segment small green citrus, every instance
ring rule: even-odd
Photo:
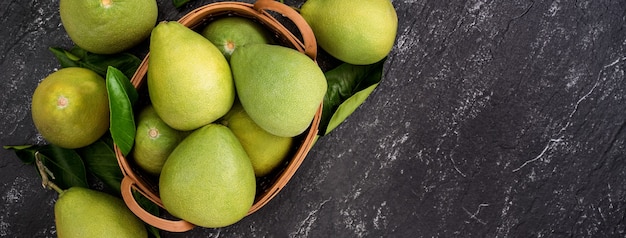
[[[268,31],[259,24],[249,19],[241,17],[232,16],[218,19],[209,23],[202,31],[201,34],[215,45],[217,46],[219,50],[223,53],[227,60],[229,60],[231,55],[237,47],[247,44],[260,43],[270,44],[273,41]]]
[[[222,119],[221,123],[227,126],[237,138],[250,158],[254,170],[255,176],[260,177],[268,175],[283,163],[290,151],[293,141],[293,137],[282,137],[274,135],[266,131],[256,124],[249,116],[238,101],[236,101],[231,109]]]
[[[38,85],[33,94],[32,103],[32,116],[34,124],[43,137],[49,142],[58,146],[66,148],[77,148],[86,146],[96,141],[109,129],[109,113],[108,98],[104,79],[93,71],[83,68],[71,67],[59,70],[49,75]]]
[[[151,174],[156,175],[160,174],[162,168],[169,155],[183,138],[187,133],[176,130],[170,127],[160,118],[151,105],[149,105],[141,111],[137,119],[137,128],[134,147],[132,153],[135,161],[139,167]]]
[[[124,0],[60,0],[60,14],[63,25],[69,36],[76,45],[90,52],[101,54],[109,54],[118,53],[128,49],[136,45],[148,37],[157,20],[158,12],[157,4],[155,0],[134,0],[130,1]]]

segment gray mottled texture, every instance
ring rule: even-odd
[[[164,237],[626,237],[626,76],[626,1],[494,1],[484,0],[450,1],[393,0],[399,19],[397,42],[386,63],[382,82],[361,107],[331,134],[320,139],[294,177],[281,193],[262,209],[232,226],[219,229],[198,228],[183,234],[163,232]],[[52,46],[71,46],[57,15],[57,1],[29,0],[0,2],[1,68],[0,133],[2,145],[44,143],[31,122],[29,104],[32,92],[39,81],[59,66],[46,48]],[[55,237],[52,205],[56,197],[55,193],[41,188],[38,176],[32,166],[22,164],[12,152],[0,149],[0,237]],[[159,0],[159,20],[176,19],[195,7],[211,2],[198,0],[176,11],[169,0]],[[300,6],[303,1],[285,1],[289,5]]]

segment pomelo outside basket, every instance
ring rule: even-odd
[[[177,21],[193,30],[218,17],[227,16],[239,16],[252,19],[261,24],[274,34],[280,44],[297,50],[310,57],[315,61],[317,53],[317,45],[313,32],[301,15],[288,6],[273,0],[259,0],[253,4],[238,2],[220,2],[212,3],[196,9],[187,14]],[[169,219],[155,216],[144,210],[133,197],[133,191],[137,191],[156,204],[163,208],[158,192],[157,179],[151,178],[135,167],[133,163],[122,154],[120,149],[115,145],[115,153],[124,177],[121,184],[122,197],[130,210],[146,223],[162,230],[174,232],[185,232],[196,226],[184,220]],[[248,215],[252,214],[270,201],[286,184],[294,174],[310,150],[317,133],[321,114],[322,104],[321,103],[309,128],[301,135],[296,138],[292,154],[278,171],[274,173],[262,183],[257,183],[257,195]],[[132,78],[131,82],[138,90],[145,81],[147,72],[149,53],[144,59]],[[276,18],[276,14],[280,15],[293,23],[301,38],[295,36],[281,21]]]

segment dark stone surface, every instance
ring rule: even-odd
[[[386,62],[383,81],[362,106],[331,134],[320,139],[294,177],[281,193],[262,209],[232,226],[220,229],[198,228],[183,234],[164,233],[163,237],[511,237],[626,237],[626,81],[626,2],[622,0],[604,1],[492,1],[488,0],[448,1],[394,0],[399,20],[397,43]],[[47,48],[53,46],[70,47],[72,43],[64,32],[57,11],[58,1],[29,0],[23,1],[8,0],[0,2],[0,58],[1,70],[0,144],[7,145],[44,143],[32,124],[29,104],[33,90],[39,81],[59,66]],[[39,177],[32,166],[22,164],[12,152],[0,149],[0,237],[55,237],[53,210],[56,192],[41,189]],[[176,19],[195,7],[211,2],[198,0],[176,11],[169,0],[159,0],[160,20]],[[298,6],[304,1],[286,1],[289,5]]]

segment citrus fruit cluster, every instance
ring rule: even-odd
[[[201,26],[192,29],[171,20],[156,24],[157,6],[154,0],[121,1],[113,0],[60,0],[60,12],[64,27],[73,42],[87,51],[100,54],[112,54],[122,52],[149,38],[149,58],[147,72],[148,103],[138,109],[133,149],[127,158],[157,181],[163,207],[171,214],[195,225],[206,227],[223,227],[235,223],[247,215],[257,196],[257,179],[276,171],[295,150],[297,137],[307,130],[318,113],[328,87],[324,73],[313,58],[289,47],[277,44],[280,36],[250,19],[229,15],[213,19]],[[32,113],[35,125],[44,138],[53,144],[66,148],[79,148],[89,145],[105,134],[110,125],[108,97],[103,78],[90,70],[82,68],[64,68],[50,75],[42,81],[33,94]],[[395,39],[397,20],[392,4],[389,0],[355,1],[308,0],[299,11],[317,37],[319,46],[341,61],[357,65],[375,64],[388,55]]]
[[[324,97],[327,86],[323,72],[311,58],[293,49],[278,45],[270,44],[269,32],[250,19],[233,16],[226,16],[196,31],[176,22],[161,22],[153,29],[150,40],[150,58],[148,62],[147,79],[150,104],[142,111],[154,113],[150,120],[157,121],[149,130],[138,130],[134,150],[133,159],[148,172],[152,168],[143,165],[158,165],[151,173],[158,176],[159,195],[166,210],[173,215],[199,226],[216,228],[230,225],[245,217],[253,204],[256,193],[256,178],[269,174],[285,160],[291,150],[293,139],[309,127]],[[158,156],[144,156],[136,151],[154,151],[155,145],[161,148],[173,148]],[[231,29],[253,29],[244,35]],[[140,117],[138,125],[143,126],[150,122]],[[224,23],[228,27],[215,27]],[[170,136],[162,136],[169,131]]]

